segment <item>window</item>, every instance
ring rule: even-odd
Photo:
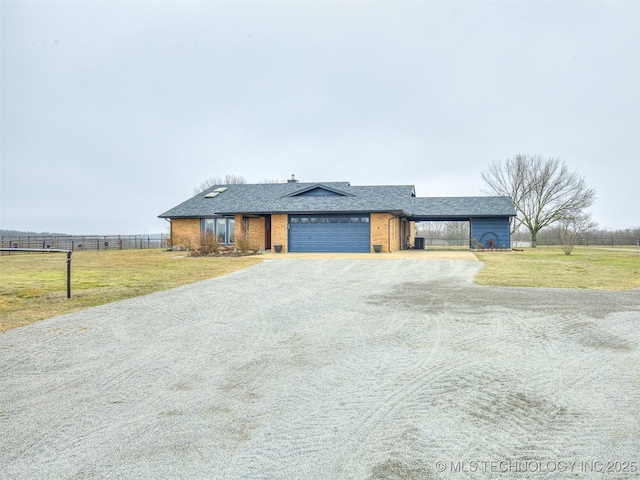
[[[235,218],[215,218],[213,219],[203,219],[202,224],[202,229],[203,233],[215,235],[218,243],[227,245],[235,243]]]
[[[230,244],[235,244],[235,219],[231,218],[232,219],[227,219],[227,243]]]
[[[223,244],[227,243],[226,241],[227,237],[227,233],[226,229],[227,223],[227,219],[222,218],[218,218],[216,221],[216,234],[218,243]]]

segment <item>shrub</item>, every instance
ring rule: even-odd
[[[247,234],[243,232],[243,234],[236,236],[235,242],[236,250],[242,254],[246,254],[249,250],[249,238]]]
[[[172,250],[185,250],[189,251],[195,249],[196,243],[192,237],[188,235],[181,236],[172,236],[171,240],[172,244]]]
[[[596,227],[597,223],[591,220],[591,214],[578,214],[571,217],[562,219],[560,223],[560,237],[563,250],[566,255],[570,255],[575,245],[578,238],[585,232]]]
[[[217,238],[215,234],[206,232],[201,234],[200,243],[200,248],[203,254],[213,254],[217,253],[218,249],[219,249],[220,245]]]

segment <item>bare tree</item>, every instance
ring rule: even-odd
[[[269,179],[264,179],[258,182],[260,184],[276,184],[287,183],[287,180]]]
[[[571,172],[563,161],[552,158],[545,159],[541,156],[517,155],[513,158],[503,161],[496,161],[490,164],[488,170],[480,174],[493,194],[510,196],[513,201],[517,214],[511,229],[513,234],[522,225],[530,232],[532,248],[537,245],[537,233],[543,228],[561,220],[574,218],[581,214],[582,210],[592,205],[596,197],[595,189],[588,187],[583,177],[575,171]]]
[[[246,179],[240,175],[230,174],[226,174],[224,178],[220,177],[210,177],[199,185],[194,189],[194,196],[201,192],[213,186],[220,185],[243,184],[247,183]]]
[[[425,221],[416,223],[416,235],[421,236],[425,236],[429,237],[438,238],[442,235],[445,227],[445,222],[439,221]]]
[[[575,245],[578,238],[586,232],[596,227],[597,223],[591,219],[591,214],[579,214],[569,218],[563,218],[560,222],[560,227],[559,231],[563,250],[566,255],[570,255]]]
[[[469,237],[469,222],[450,221],[445,223],[445,229],[447,237],[454,239],[460,242],[468,241]]]
[[[489,187],[491,193],[498,195],[505,195],[511,197],[517,211],[526,194],[530,167],[527,157],[523,155],[516,155],[516,157],[503,162],[497,161],[490,164],[487,171],[480,174]],[[522,217],[519,215],[512,219],[511,226],[511,234],[515,233],[522,225]]]

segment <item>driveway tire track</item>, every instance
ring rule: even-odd
[[[437,473],[436,461],[513,459],[636,461],[640,424],[640,335],[637,328],[640,291],[602,292],[477,287],[470,282],[482,264],[468,261],[316,259],[268,260],[243,272],[59,317],[0,334],[0,479],[19,478],[318,478],[451,478],[451,472]],[[602,478],[599,472],[580,472],[581,478]],[[456,478],[479,478],[468,472],[458,472]],[[561,472],[553,478],[574,478],[572,472]]]

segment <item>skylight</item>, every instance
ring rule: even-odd
[[[219,187],[217,188],[211,192],[205,195],[205,198],[213,198],[217,196],[221,193],[227,190],[227,187]]]

